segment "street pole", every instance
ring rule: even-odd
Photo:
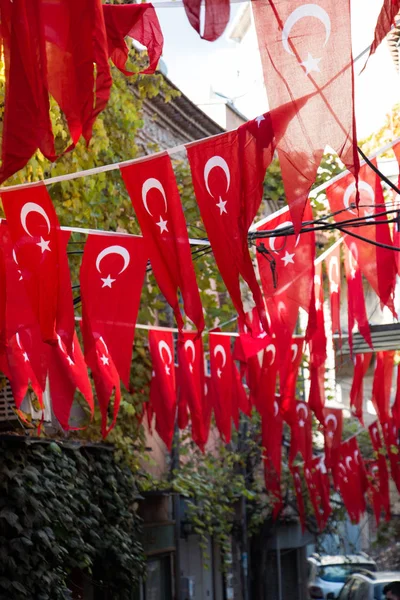
[[[180,493],[173,493],[173,503],[174,525],[175,556],[174,565],[175,591],[175,600],[181,600],[181,569],[180,538],[181,528]],[[171,456],[171,473],[179,469],[179,428],[177,422],[175,424],[174,438]]]

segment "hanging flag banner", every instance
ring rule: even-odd
[[[229,443],[231,436],[233,409],[232,404],[232,400],[234,385],[233,376],[234,374],[230,343],[230,337],[210,333],[209,338],[210,366],[214,401],[214,411],[217,427],[220,434],[225,443]]]
[[[201,38],[211,42],[219,38],[223,33],[229,21],[230,15],[230,0],[205,0],[204,11],[204,29],[201,33],[201,8],[202,4],[201,0],[183,0],[184,8],[188,19],[191,25],[201,37]]]
[[[316,4],[305,3],[301,0],[288,0],[284,2],[273,0],[254,0],[252,6],[272,119],[272,127],[277,138],[277,148],[286,195],[295,231],[299,231],[310,190],[314,182],[325,147],[329,145],[335,150],[348,169],[357,176],[359,165],[357,150],[357,137],[355,129],[353,67],[351,44],[350,0],[339,3],[334,0],[323,0]],[[290,102],[296,109],[293,117],[283,133],[281,120],[275,117],[273,109]]]
[[[290,469],[293,479],[296,498],[302,532],[304,533],[306,528],[306,514],[304,502],[304,498],[302,486],[302,476],[300,472],[300,467],[291,465]]]
[[[296,393],[296,386],[299,369],[303,357],[304,343],[304,338],[293,338],[290,349],[291,350],[290,354],[286,356],[286,359],[283,363],[280,370],[280,384],[281,406],[282,414],[290,413],[296,401],[295,399]]]
[[[312,457],[312,426],[311,413],[306,403],[304,402],[297,402],[288,418],[291,429],[291,439],[289,460],[292,464],[298,453],[300,453],[305,463],[309,463]]]
[[[366,311],[363,286],[361,272],[356,258],[357,254],[357,249],[355,245],[351,250],[344,248],[345,256],[345,268],[347,284],[348,314],[348,341],[351,355],[353,352],[353,329],[356,322],[359,331],[372,350],[372,341],[369,323]]]
[[[354,364],[353,379],[350,394],[350,405],[353,416],[358,418],[361,424],[364,425],[363,416],[363,381],[369,367],[373,353],[364,353],[362,354],[356,354],[353,358]]]
[[[204,317],[192,260],[186,224],[171,161],[168,154],[121,168],[121,173],[129,194],[145,239],[147,240],[150,259],[154,275],[162,293],[173,309],[180,331],[184,326],[177,295],[178,287],[181,292],[186,315],[192,320],[200,333],[204,328]]]
[[[325,261],[327,274],[328,274],[330,299],[332,330],[332,334],[341,334],[340,317],[340,293],[341,271],[341,248],[339,244],[328,256]]]
[[[341,409],[331,408],[324,408],[323,413],[324,419],[323,424],[323,428],[325,447],[326,466],[331,467],[332,453],[339,449],[342,441],[343,421],[343,412]]]
[[[325,528],[329,517],[332,512],[329,499],[330,495],[330,490],[328,474],[323,457],[316,457],[308,464],[306,464],[304,469],[305,479],[307,483],[310,499],[313,507],[319,530],[322,532]]]
[[[394,364],[395,351],[389,351],[385,352],[378,352],[376,355],[376,361],[373,384],[372,395],[372,401],[379,420],[382,425],[390,419],[390,405],[391,387]]]
[[[400,0],[384,0],[377,22],[374,35],[374,39],[370,51],[370,57],[375,52],[377,48],[391,30],[392,26],[396,26],[396,18],[400,10]]]

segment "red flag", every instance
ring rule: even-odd
[[[339,462],[335,465],[339,487],[343,500],[352,522],[358,523],[366,508],[364,495],[368,488],[368,481],[364,465],[359,450],[357,442],[355,437],[341,444],[339,456]]]
[[[400,196],[394,190],[393,195],[393,208],[398,212],[392,214],[392,218],[396,220],[395,221],[392,226],[392,236],[393,246],[396,248],[400,248]],[[397,269],[397,273],[400,274],[400,251],[394,251],[396,265]],[[398,160],[400,166],[400,144],[397,145],[398,150],[396,156]],[[399,182],[400,180],[400,170],[399,172]]]
[[[399,175],[398,180],[397,187],[400,187],[400,143],[396,143],[392,148],[399,166]],[[394,195],[395,199],[398,195],[397,192],[394,191]],[[396,243],[393,244],[398,247],[400,246]]]
[[[297,235],[283,235],[279,237],[268,237],[268,240],[257,240],[257,260],[268,311],[271,321],[271,331],[275,334],[283,357],[290,347],[290,341],[297,322],[299,308],[309,311],[312,295],[312,290],[314,274],[315,240],[314,232]],[[273,231],[277,229],[291,227],[292,223],[288,218],[288,212],[284,211],[257,230],[259,231]],[[305,213],[305,220],[312,220],[312,211],[308,203]]]
[[[325,369],[324,365],[317,367],[313,365],[310,365],[310,383],[311,381],[308,403],[310,408],[314,413],[317,419],[322,423],[324,422],[323,410],[325,403]]]
[[[375,452],[379,454],[383,447],[378,427],[378,421],[373,422],[368,428],[369,433],[371,441],[373,447]]]
[[[70,430],[81,429],[81,427],[74,427],[70,426],[70,415],[76,389],[80,391],[87,403],[93,417],[94,405],[92,387],[89,378],[86,365],[76,332],[73,339],[73,347],[72,354],[69,355],[67,349],[60,336],[58,338],[58,345],[49,348],[49,379],[52,408],[57,419],[64,430]]]
[[[272,159],[273,153],[270,119],[266,118],[259,122],[259,128],[254,134],[250,124],[246,124],[237,130],[213,137],[200,143],[196,142],[188,146],[187,150],[196,197],[217,265],[235,307],[241,319],[246,319],[242,302],[239,275],[246,281],[253,295],[265,331],[269,331],[265,312],[264,301],[258,284],[248,248],[248,231],[262,200],[265,171]],[[261,161],[258,135],[263,135],[267,149],[264,153],[264,157]]]
[[[379,526],[382,510],[385,514],[386,521],[389,521],[391,517],[390,507],[389,486],[387,467],[385,456],[380,455],[378,460],[370,460],[366,461],[366,465],[369,483],[368,495],[369,495],[371,504],[373,508],[377,526]]]
[[[273,521],[275,521],[279,515],[283,507],[282,493],[281,488],[280,474],[278,475],[270,461],[268,459],[264,459],[264,473],[265,483],[266,489],[268,493],[272,498],[272,508],[273,506],[272,517]]]
[[[344,240],[363,274],[383,304],[388,306],[395,315],[393,303],[396,268],[394,253],[391,249],[392,241],[387,217],[384,213],[386,209],[380,179],[377,175],[368,165],[364,165],[360,170],[359,185],[360,201],[359,208],[355,208],[356,183],[353,176],[349,174],[327,188],[326,192],[332,212],[336,213],[334,217],[337,223],[353,218],[366,218],[370,224],[362,227],[361,234],[359,227],[346,225],[346,231],[361,235],[367,240],[361,240],[350,235],[344,235]],[[389,248],[378,247],[369,241],[386,244]]]
[[[390,400],[392,377],[393,373],[394,359],[395,351],[388,351],[386,352],[378,352],[376,355],[376,361],[373,384],[372,397],[372,401],[380,422],[382,424],[390,419]]]
[[[184,215],[174,174],[169,156],[165,155],[121,168],[121,173],[130,196],[144,236],[148,243],[150,258],[155,277],[162,293],[174,311],[179,328],[182,329],[183,325],[177,294],[178,287],[181,291],[186,314],[193,321],[200,332],[204,329],[204,317],[192,261],[190,247]]]
[[[174,432],[174,428],[176,413],[176,396],[175,377],[173,336],[171,332],[159,330],[149,330],[149,343],[153,367],[153,373],[150,390],[150,401],[156,416],[156,429],[160,437],[164,442],[169,450],[171,449]]]
[[[324,408],[323,410],[324,422],[323,420],[324,426],[323,430],[324,434],[326,463],[329,467],[331,463],[332,452],[340,448],[343,428],[343,413],[341,409],[329,408]]]
[[[340,266],[341,262],[340,258],[341,248],[339,244],[329,255],[325,260],[327,273],[328,273],[330,298],[331,317],[332,327],[332,334],[339,333],[341,336],[340,315],[340,293],[341,271]]]
[[[275,400],[262,416],[262,443],[269,461],[273,467],[280,480],[281,469],[282,453],[283,423],[283,419],[279,407],[277,398],[275,396]]]
[[[394,422],[398,430],[399,428],[400,430],[400,367],[398,364],[397,369],[396,392],[395,401],[392,407],[392,414]]]
[[[249,402],[251,407],[255,407],[257,403],[258,392],[261,373],[261,367],[258,355],[256,355],[248,359],[247,363],[245,363],[245,371],[246,381],[249,391]]]
[[[333,0],[324,0],[318,5],[308,5],[299,0],[290,0],[283,2],[256,0],[252,4],[270,108],[291,102],[298,110],[280,140],[279,135],[282,124],[272,113],[272,126],[278,139],[277,148],[287,199],[296,232],[300,229],[304,209],[326,145],[334,149],[350,171],[357,174],[359,167],[355,126],[354,107],[353,64],[351,48],[350,1],[339,4]],[[299,104],[305,96],[308,100],[299,108]]]
[[[120,377],[128,390],[135,327],[148,254],[144,240],[140,237],[99,235],[95,234],[88,236],[85,246],[80,273],[85,356],[99,337],[103,337]]]
[[[292,466],[290,468],[292,474],[297,503],[299,514],[300,522],[302,531],[304,534],[306,527],[306,516],[305,509],[303,492],[302,487],[302,478],[300,472],[300,468]]]
[[[399,431],[393,419],[385,422],[382,427],[387,452],[390,464],[392,478],[396,486],[399,493],[400,493],[400,474]]]
[[[208,41],[214,41],[222,35],[229,21],[230,15],[230,4],[229,0],[205,0],[204,30],[201,34],[201,21],[200,16],[202,0],[183,0],[185,11],[191,25],[202,38]]]
[[[363,380],[368,370],[372,357],[372,353],[365,353],[363,354],[356,354],[354,357],[354,369],[353,380],[350,395],[350,403],[352,414],[360,420],[361,424],[363,424]]]
[[[392,27],[396,24],[396,18],[400,10],[400,0],[384,0],[377,22],[374,35],[374,40],[371,46],[370,55],[372,55],[380,44],[390,31]]]
[[[345,267],[347,284],[348,308],[348,339],[351,355],[353,351],[353,328],[355,323],[357,323],[359,331],[372,350],[372,340],[365,304],[364,293],[361,272],[354,254],[357,248],[354,246],[354,253],[345,248]]]
[[[66,248],[62,243],[59,222],[48,192],[42,183],[37,186],[8,192],[2,192],[1,196],[11,237],[14,245],[15,257],[21,272],[30,302],[41,329],[41,333],[44,341],[55,343],[57,339],[56,335],[57,323],[62,317],[63,321],[64,338],[68,348],[71,347],[74,328],[74,313],[72,303],[68,306],[63,305],[64,312],[61,316],[59,312],[60,304],[63,300],[59,272],[68,272]]]
[[[184,430],[188,427],[189,423],[189,413],[187,396],[185,394],[179,393],[177,403],[177,423],[180,430]],[[184,378],[183,371],[180,367],[175,365],[176,379],[178,389],[181,390],[184,385]]]
[[[323,531],[325,528],[329,517],[332,512],[329,499],[330,495],[329,480],[327,471],[323,457],[321,458],[317,457],[308,464],[306,464],[304,471],[310,498],[316,518],[319,530]]]
[[[236,365],[232,359],[233,377],[232,375],[233,385],[232,405],[233,409],[233,419],[237,430],[239,426],[239,422],[240,412],[250,417],[251,411],[251,406],[247,395],[243,385],[242,378],[238,369]]]
[[[230,443],[233,411],[232,402],[233,388],[234,386],[232,360],[229,336],[214,334],[209,334],[210,364],[214,399],[215,403],[214,407],[214,411],[217,427],[222,438],[226,443]]]
[[[242,318],[238,319],[239,336],[236,340],[233,354],[233,358],[242,362],[247,362],[249,358],[253,357],[261,351],[265,349],[271,341],[271,339],[264,330],[260,321],[257,308],[254,307],[251,312],[252,317],[251,322],[251,334]],[[247,318],[250,313],[246,313]],[[249,322],[248,317],[246,322]]]
[[[286,358],[280,370],[280,383],[281,405],[281,409],[283,414],[287,413],[295,403],[296,386],[299,369],[303,355],[304,343],[304,338],[295,338],[297,339],[292,339],[291,352]]]
[[[312,454],[312,424],[310,411],[306,403],[302,402],[297,402],[290,415],[291,439],[289,461],[292,464],[298,453],[302,455],[304,462],[307,463],[311,460]]]
[[[203,410],[204,372],[204,363],[202,339],[195,333],[184,332],[182,340],[178,345],[178,358],[180,379],[179,398],[179,405],[184,397],[190,411],[192,427],[192,438],[202,451],[207,440],[205,431]]]
[[[213,391],[212,378],[209,376],[205,376],[205,379],[203,395],[203,408],[204,428],[205,438],[208,440],[210,430],[212,413],[215,405],[215,401]]]
[[[315,305],[315,311],[310,311],[310,319],[313,317],[315,325],[311,326],[313,332],[309,340],[310,356],[310,362],[313,366],[318,367],[322,366],[325,362],[326,358],[326,348],[327,342],[325,330],[325,322],[323,310],[323,306],[324,300],[322,282],[322,264],[318,263],[315,267],[314,285]]]
[[[271,416],[276,417],[277,409],[278,405],[276,399],[276,382],[280,364],[277,352],[277,344],[272,340],[264,351],[261,371],[259,380],[255,406],[257,410],[262,417],[269,414]]]

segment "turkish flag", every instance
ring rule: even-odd
[[[177,423],[180,430],[184,430],[188,427],[189,423],[189,413],[187,396],[179,392],[185,384],[184,379],[183,370],[179,366],[175,365],[175,370],[177,386],[178,390],[177,411]]]
[[[163,441],[169,450],[171,449],[174,432],[177,403],[176,396],[173,337],[171,332],[153,329],[149,331],[149,344],[153,367],[153,372],[150,389],[150,402],[156,416],[156,430]]]
[[[363,336],[365,340],[372,349],[372,341],[369,323],[366,311],[363,286],[361,272],[357,262],[352,252],[345,247],[345,268],[347,284],[348,308],[348,339],[351,355],[353,351],[353,332],[354,324],[357,323],[359,332]]]
[[[43,398],[43,394],[45,387],[38,379],[35,372],[34,363],[37,362],[38,356],[41,352],[41,340],[37,329],[25,329],[21,328],[8,341],[6,353],[8,374],[13,396],[17,409],[20,409],[22,403],[27,393],[30,384],[38,399],[40,408],[44,411]]]
[[[183,332],[182,339],[178,344],[179,382],[179,406],[184,398],[185,403],[189,408],[191,417],[192,429],[192,438],[202,451],[204,451],[204,446],[207,441],[205,429],[203,410],[204,372],[204,366],[203,345],[201,337],[194,333]]]
[[[300,471],[300,467],[291,465],[290,469],[293,479],[296,498],[302,532],[304,533],[306,528],[306,515],[304,502],[304,498],[302,486],[302,477]]]
[[[354,437],[341,444],[338,464],[336,465],[337,477],[339,484],[339,489],[352,522],[358,523],[362,515],[366,509],[365,498],[364,496],[368,488],[368,481],[363,461],[359,451],[357,440]]]
[[[309,492],[310,499],[314,510],[319,530],[322,531],[325,529],[328,519],[332,511],[330,504],[330,490],[328,474],[323,457],[321,458],[317,457],[307,464],[305,466],[304,472]]]
[[[378,421],[373,422],[368,428],[369,433],[372,445],[376,453],[379,454],[380,452],[383,448],[382,442],[379,431],[378,425]]]
[[[382,511],[382,509],[385,513],[386,520],[389,521],[391,517],[390,507],[389,484],[386,460],[384,456],[380,455],[378,460],[369,460],[365,461],[369,483],[368,495],[373,508],[376,522],[379,527]],[[384,460],[383,472],[380,467],[383,463]]]
[[[304,338],[292,338],[291,351],[284,361],[280,370],[280,384],[281,406],[282,413],[285,414],[289,411],[295,402],[296,388],[298,373],[303,356],[304,344]]]
[[[200,333],[204,328],[204,317],[192,261],[187,229],[180,198],[170,158],[166,153],[160,156],[121,168],[121,173],[129,194],[145,239],[147,239],[151,263],[156,280],[167,301],[173,309],[180,331],[184,326],[177,295],[178,287],[181,291],[186,314],[194,323]]]
[[[372,353],[364,353],[362,354],[355,354],[354,359],[354,368],[353,379],[350,394],[350,403],[352,414],[360,420],[361,424],[363,424],[363,380],[368,370],[372,357]]]
[[[392,27],[396,24],[396,18],[400,10],[400,0],[384,0],[377,22],[374,35],[374,40],[371,46],[370,55],[372,55],[380,44],[390,31]]]
[[[327,356],[326,351],[327,340],[325,330],[325,322],[323,310],[323,306],[324,300],[322,282],[322,264],[318,263],[315,267],[314,284],[315,305],[310,312],[310,320],[313,319],[315,321],[309,326],[312,332],[309,340],[310,360],[310,364],[316,367],[324,365]]]
[[[254,307],[251,312],[251,331],[250,333],[243,319],[239,317],[238,322],[239,336],[235,341],[233,356],[234,359],[243,362],[247,362],[249,358],[253,357],[267,347],[271,340],[270,336],[265,332],[260,321],[258,311],[256,307]],[[249,322],[249,313],[246,312],[247,322]]]
[[[372,395],[372,401],[380,422],[382,424],[390,419],[390,401],[392,378],[393,372],[395,351],[388,351],[384,352],[378,352],[376,355],[376,361],[373,384]]]
[[[85,245],[80,274],[85,356],[95,344],[97,339],[102,337],[112,358],[120,377],[128,390],[135,327],[148,256],[146,244],[142,238],[130,236],[116,236],[89,234]]]
[[[332,330],[332,334],[339,333],[341,336],[340,315],[340,300],[341,264],[341,248],[339,244],[329,255],[325,261],[329,282],[330,301]]]
[[[325,387],[324,383],[325,373],[325,365],[317,366],[310,364],[310,389],[308,401],[308,404],[310,408],[314,413],[317,419],[322,423],[324,422],[323,410],[325,403]]]
[[[291,340],[297,321],[300,307],[308,312],[311,304],[314,273],[315,245],[315,234],[312,232],[296,235],[271,236],[264,240],[257,239],[257,260],[268,312],[271,322],[271,329],[279,344],[282,357],[289,349]],[[271,232],[293,226],[286,211],[258,228],[258,232]],[[311,206],[307,204],[304,216],[307,221],[312,221]]]
[[[201,38],[211,42],[219,38],[223,33],[229,21],[230,15],[230,0],[205,0],[204,26],[203,33],[201,33],[201,0],[183,0],[184,9],[191,25],[201,37]]]
[[[256,407],[258,394],[258,389],[260,380],[261,372],[261,367],[258,355],[256,355],[249,358],[245,365],[245,374],[247,386],[249,390],[249,402],[251,407]]]
[[[232,426],[233,408],[232,403],[235,383],[233,380],[233,363],[230,346],[231,342],[229,336],[210,333],[209,338],[210,364],[214,402],[214,411],[217,427],[222,438],[226,443],[230,443]]]
[[[391,218],[396,220],[392,225],[392,236],[393,246],[396,248],[400,248],[400,196],[397,192],[393,191],[393,208],[398,212],[392,214]],[[396,265],[397,267],[397,273],[400,274],[400,251],[394,251]],[[397,147],[396,157],[400,165],[400,144],[397,144],[394,149]],[[399,172],[399,182],[400,180],[400,170]]]
[[[278,474],[268,458],[263,459],[264,465],[264,476],[266,489],[268,493],[271,497],[272,505],[272,518],[274,522],[279,515],[283,507],[282,493],[281,488],[281,480],[280,473]]]
[[[255,406],[261,417],[268,415],[276,417],[278,412],[279,406],[276,399],[276,383],[280,365],[277,345],[275,341],[271,341],[270,343],[264,351],[260,376],[259,378]]]
[[[280,478],[281,471],[282,453],[283,427],[283,419],[276,396],[275,399],[271,407],[262,416],[262,444],[265,449],[266,455],[273,466],[274,470]]]
[[[215,396],[213,390],[212,379],[209,375],[205,375],[203,394],[202,398],[203,410],[203,420],[205,437],[208,441],[210,430],[212,413],[214,408],[215,402]]]
[[[400,144],[398,141],[392,148],[399,166],[399,175],[398,180],[397,187],[400,187]],[[398,195],[397,192],[393,191],[395,199]],[[399,247],[398,244],[394,243],[395,246]]]
[[[280,139],[281,122],[271,111],[273,131],[278,139],[277,147],[286,196],[295,230],[299,231],[309,192],[315,180],[318,169],[326,144],[333,148],[347,167],[357,175],[359,167],[355,126],[354,103],[353,64],[351,46],[350,1],[338,3],[334,0],[322,0],[318,5],[306,4],[301,0],[278,1],[274,0],[255,0],[252,5],[270,108],[291,102],[298,109]],[[305,96],[307,101],[301,102]]]
[[[360,168],[358,188],[359,186],[360,201],[359,208],[355,208],[356,192],[356,183],[353,176],[349,174],[327,188],[326,193],[330,207],[338,224],[353,218],[362,218],[367,219],[368,225],[363,226],[361,232],[358,226],[344,225],[349,234],[344,234],[344,240],[361,271],[381,301],[382,305],[387,305],[395,315],[393,302],[396,273],[396,266],[394,252],[390,249],[392,242],[389,226],[385,212],[385,203],[379,176],[367,165]],[[383,248],[375,245],[369,241],[386,244],[390,248]],[[351,233],[362,235],[366,241],[352,237]]]
[[[78,388],[87,403],[93,417],[94,409],[93,393],[84,358],[76,332],[73,339],[73,347],[71,355],[68,353],[67,349],[60,336],[59,336],[57,345],[50,347],[48,352],[49,370],[49,379],[52,408],[57,419],[64,430],[71,430],[82,429],[81,427],[71,426],[69,420],[76,390]]]
[[[307,463],[311,460],[312,454],[312,423],[310,410],[305,402],[298,402],[293,407],[290,415],[289,415],[291,431],[291,440],[290,447],[289,462],[292,464],[298,453],[302,455],[304,462]]]
[[[394,422],[398,430],[399,428],[400,430],[400,366],[397,366],[396,392],[395,400],[393,405],[392,408],[392,414]]]
[[[330,408],[323,408],[324,424],[325,454],[327,450],[335,450],[339,448],[341,444],[343,427],[343,413],[342,409]]]
[[[68,271],[68,261],[66,251],[66,245],[62,243],[59,223],[51,200],[46,188],[42,183],[32,188],[25,188],[8,192],[2,192],[1,196],[10,234],[14,247],[15,258],[21,273],[33,311],[39,324],[43,340],[52,343],[57,343],[56,332],[59,319],[63,318],[64,338],[68,348],[71,348],[74,329],[74,314],[73,305],[64,306],[65,314],[59,315],[59,304],[63,301],[59,273]]]
[[[241,295],[239,275],[245,280],[251,291],[265,331],[269,331],[263,298],[256,277],[248,247],[248,231],[262,201],[265,172],[273,157],[272,134],[269,118],[265,118],[258,123],[259,127],[253,133],[252,124],[245,124],[237,130],[213,137],[202,142],[196,142],[187,146],[187,150],[195,193],[202,217],[217,265],[239,317],[246,320]],[[261,155],[258,136],[263,136],[267,149]]]
[[[388,420],[382,426],[385,443],[390,465],[392,478],[396,486],[399,493],[400,493],[400,464],[399,455],[400,457],[399,448],[399,431],[393,419]]]
[[[240,412],[248,416],[252,415],[251,414],[251,406],[250,402],[243,385],[242,377],[236,365],[232,359],[233,376],[232,374],[233,385],[232,406],[232,416],[237,430],[239,425]]]

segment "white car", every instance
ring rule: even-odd
[[[365,570],[370,571],[376,571],[377,567],[375,562],[365,554],[361,553],[352,555],[324,556],[313,554],[308,560],[309,567],[308,590],[308,595],[310,600],[327,600],[329,593],[329,598],[338,598],[340,592],[349,576],[357,572]]]

